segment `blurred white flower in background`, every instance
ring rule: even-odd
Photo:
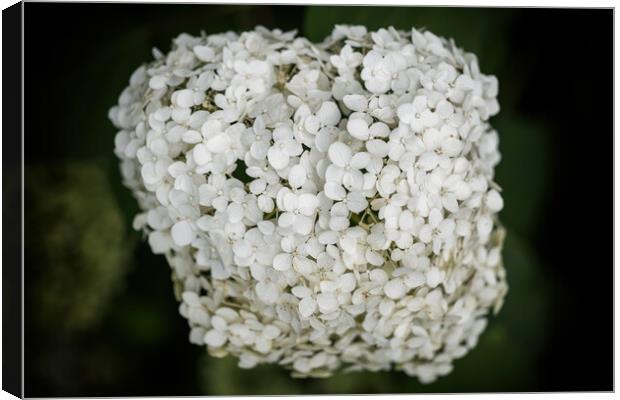
[[[498,311],[507,290],[501,255],[504,232],[496,218],[504,203],[493,179],[494,167],[499,162],[498,137],[487,120],[498,111],[496,78],[480,74],[476,57],[428,31],[384,29],[368,33],[365,27],[337,26],[324,43],[314,44],[292,32],[269,31],[261,26],[250,32],[193,37],[184,33],[175,39],[170,53],[153,52],[156,60],[137,69],[109,116],[119,131],[114,144],[126,186],[133,191],[144,213],[137,216],[135,226],[147,232],[153,252],[167,255],[181,299],[180,313],[190,321],[190,342],[206,346],[213,356],[236,355],[242,368],[251,368],[260,363],[277,363],[291,369],[295,376],[328,376],[339,370],[376,370],[399,369],[427,383],[451,371],[453,360],[465,355],[476,344],[490,310]]]

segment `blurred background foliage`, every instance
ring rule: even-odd
[[[38,329],[48,329],[61,336],[80,332],[91,327],[96,327],[102,316],[109,301],[124,285],[124,277],[130,269],[127,260],[135,238],[126,238],[125,227],[119,208],[111,194],[105,173],[99,168],[86,162],[72,162],[58,165],[30,165],[24,178],[28,183],[26,194],[26,225],[41,227],[32,231],[31,240],[27,240],[25,252],[34,258],[47,261],[33,266],[33,275],[38,279],[32,282],[32,295],[27,298],[35,303],[33,316]]]
[[[541,225],[555,202],[552,190],[561,125],[532,99],[530,88],[539,72],[529,60],[543,52],[554,37],[527,36],[528,46],[522,44],[519,32],[525,23],[544,25],[545,15],[531,17],[536,10],[509,9],[382,7],[255,6],[60,4],[26,3],[26,66],[46,61],[43,70],[26,69],[26,227],[26,396],[198,395],[458,392],[562,390],[558,379],[544,372],[549,365],[558,366],[553,334],[566,325],[554,296],[569,289],[551,277],[561,268],[544,250],[546,237]],[[505,207],[500,216],[508,231],[504,255],[510,288],[503,310],[491,320],[476,349],[456,363],[453,373],[427,386],[399,372],[341,374],[328,379],[294,379],[276,366],[261,366],[252,370],[238,369],[234,359],[208,357],[204,349],[189,344],[187,322],[179,315],[170,280],[170,272],[164,258],[151,254],[147,243],[130,227],[138,205],[122,184],[112,146],[115,130],[107,118],[107,111],[115,102],[133,70],[151,57],[152,46],[168,51],[171,38],[184,31],[193,34],[250,29],[257,24],[295,30],[315,41],[324,38],[336,23],[362,24],[374,29],[391,25],[403,29],[425,27],[440,35],[454,38],[458,45],[478,55],[482,71],[499,76],[501,113],[491,121],[499,133],[502,157],[495,179],[503,189]],[[610,383],[605,370],[598,381],[584,382],[582,389],[600,389],[600,382]],[[50,34],[57,38],[40,46],[40,36]],[[563,14],[566,26],[582,16]],[[28,109],[42,109],[36,119],[28,119]]]

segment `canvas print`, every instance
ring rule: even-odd
[[[612,10],[372,6],[25,3],[24,14],[24,392],[27,397],[102,396],[169,396],[597,391],[612,391],[612,207]],[[5,194],[21,190],[19,180],[5,180]]]

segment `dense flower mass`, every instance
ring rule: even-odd
[[[480,73],[476,57],[428,31],[384,29],[369,33],[363,26],[336,26],[331,35],[318,45],[288,32],[257,27],[254,31],[194,37],[183,33],[176,38],[168,55],[154,50],[154,61],[137,68],[109,116],[119,130],[114,143],[125,185],[133,191],[143,211],[135,219],[135,227],[146,233],[153,252],[167,256],[181,303],[179,312],[190,322],[190,342],[206,346],[213,356],[235,355],[244,369],[262,363],[277,363],[291,369],[295,376],[328,376],[338,370],[387,370],[395,367],[427,383],[451,371],[453,361],[472,349],[486,325],[489,310],[498,310],[507,291],[501,253],[504,232],[496,218],[504,203],[492,176],[499,159],[498,136],[487,121],[499,111],[497,78]]]

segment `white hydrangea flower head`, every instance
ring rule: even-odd
[[[496,215],[504,207],[499,187],[493,181],[495,164],[499,163],[498,136],[488,119],[499,111],[497,78],[480,73],[476,57],[428,31],[383,29],[371,33],[361,26],[336,26],[331,35],[318,45],[291,32],[258,28],[251,32],[176,37],[168,55],[154,50],[154,61],[137,68],[109,116],[119,131],[114,142],[125,185],[132,190],[143,212],[135,217],[135,228],[144,231],[154,253],[166,255],[180,300],[180,312],[190,323],[189,341],[206,347],[213,356],[235,355],[244,369],[262,363],[277,363],[292,370],[294,376],[324,377],[339,371],[400,369],[426,383],[450,372],[454,361],[475,346],[491,312],[500,309],[507,287],[501,255],[504,232]]]

